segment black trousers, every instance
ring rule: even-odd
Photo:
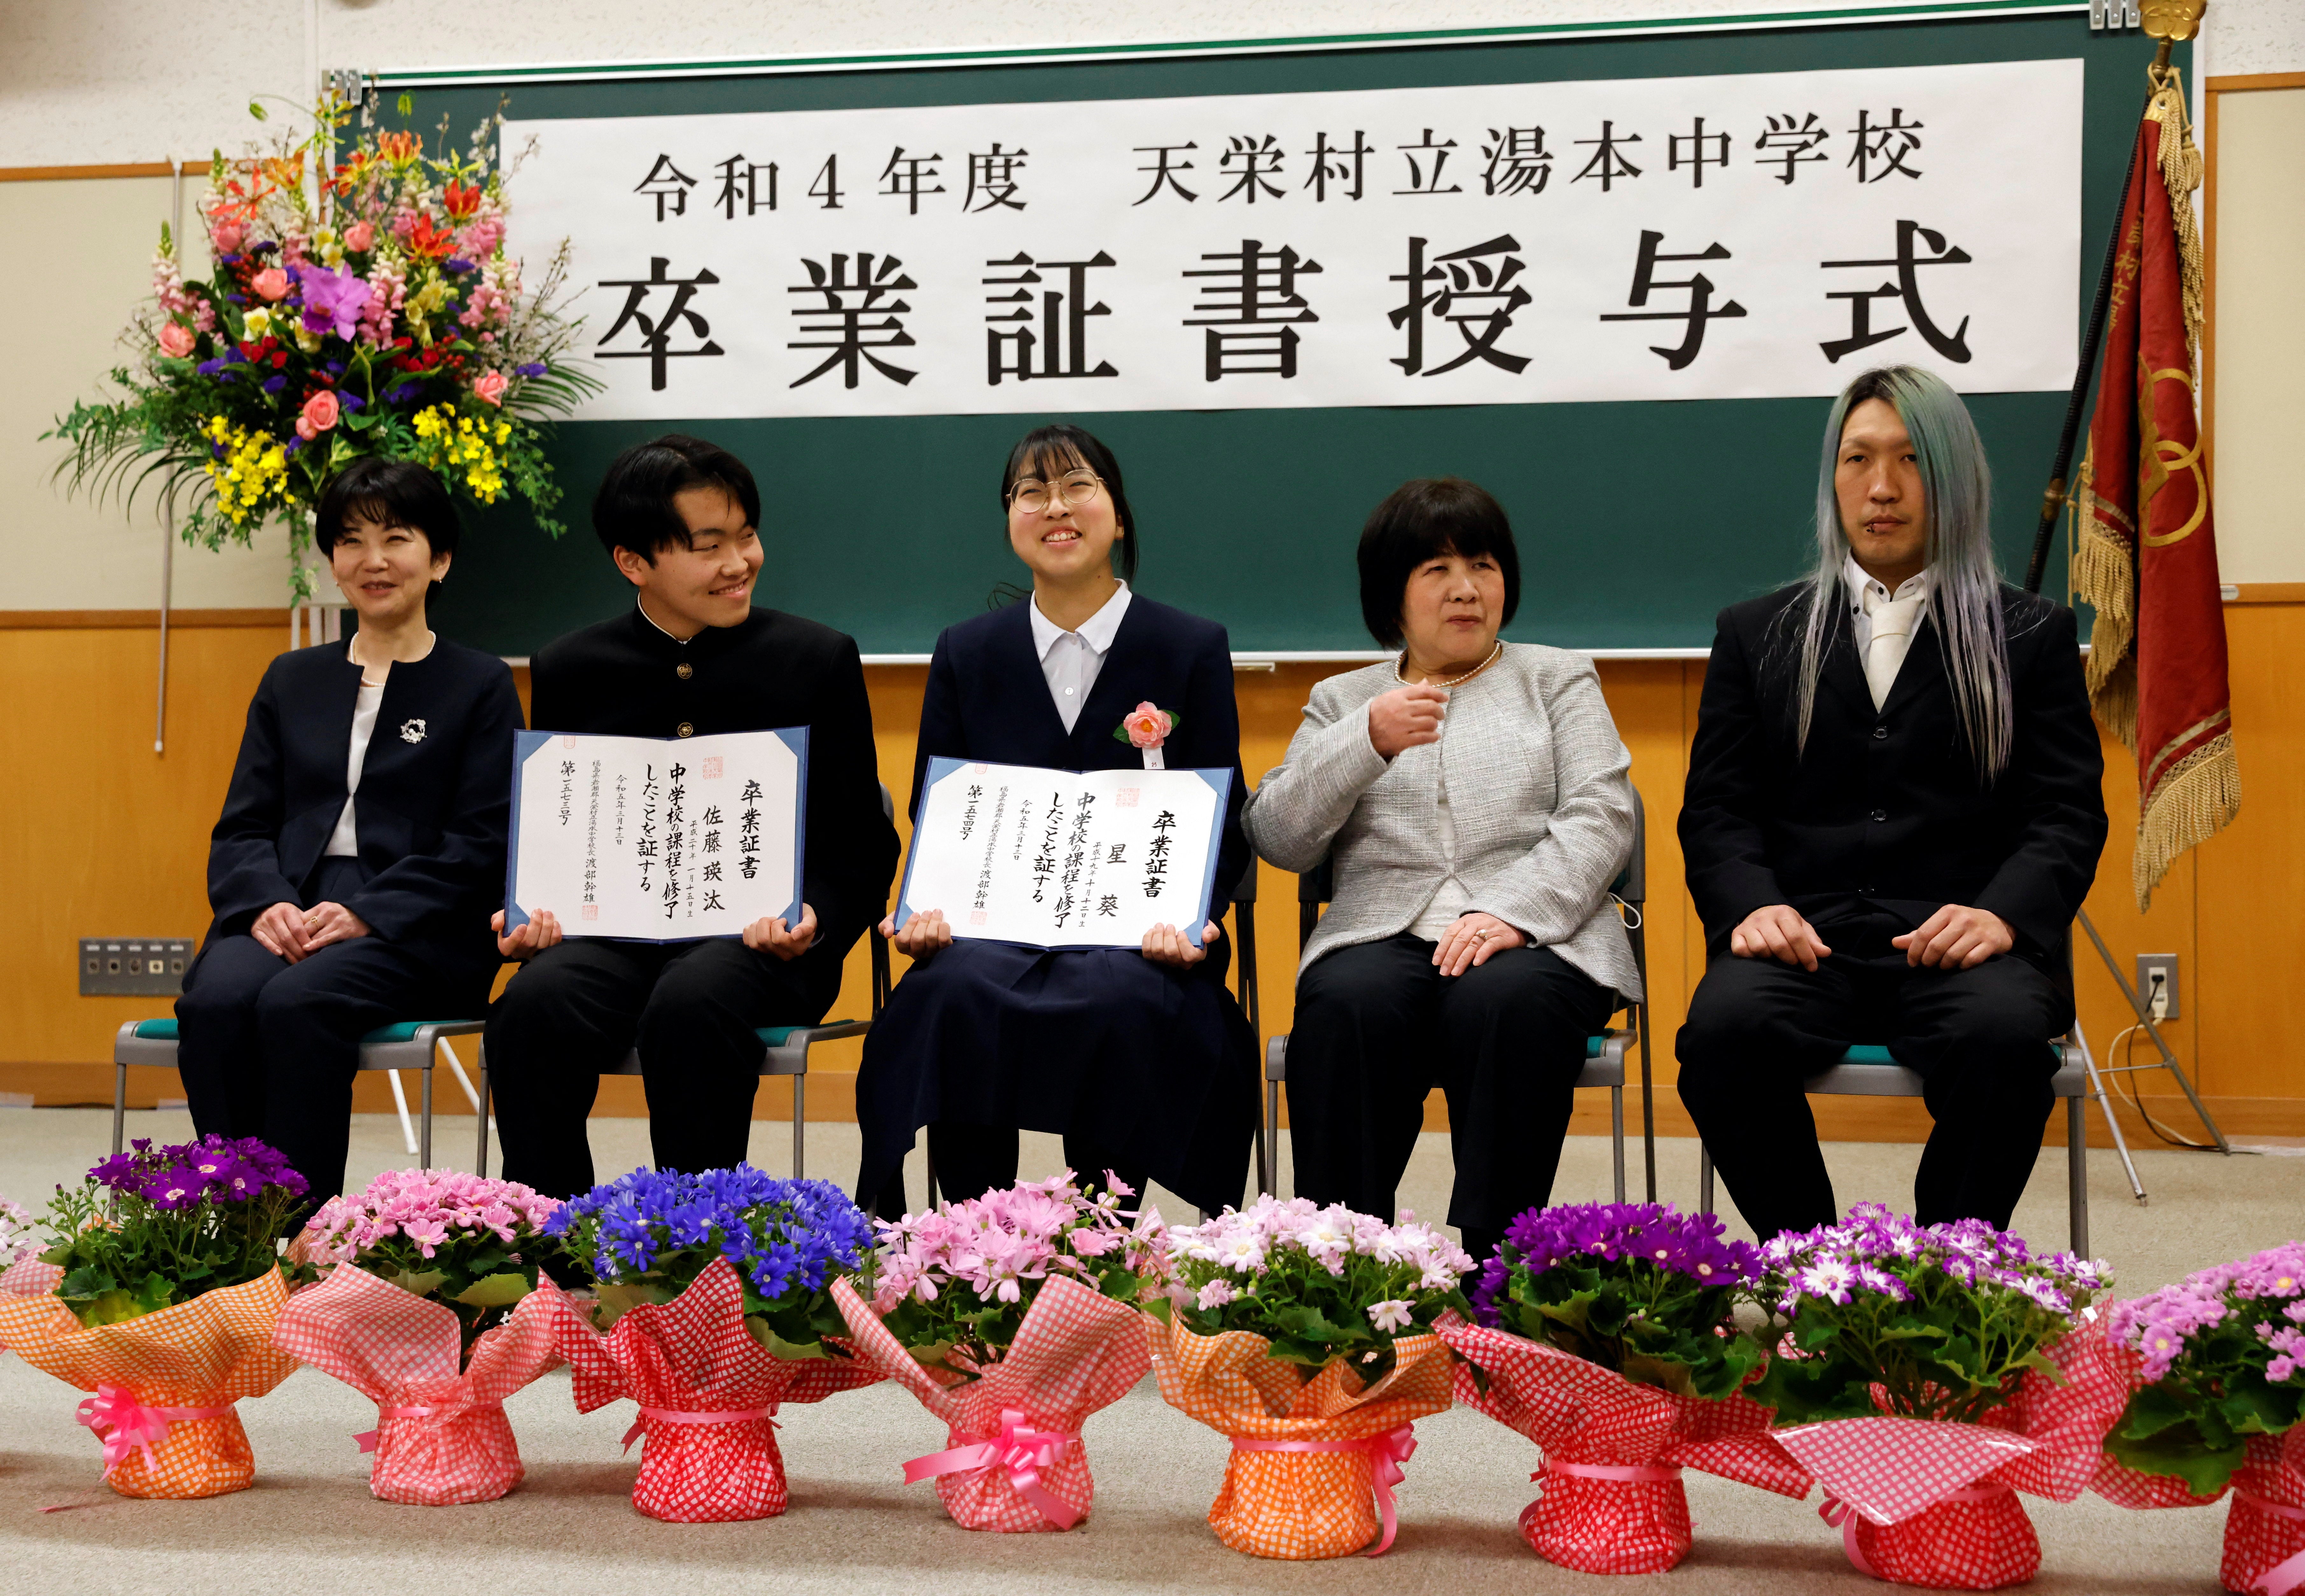
[[[565,1200],[595,1184],[586,1124],[603,1071],[613,1070],[635,1046],[642,1062],[655,1167],[693,1172],[733,1166],[746,1159],[761,1053],[757,1027],[816,1023],[838,996],[841,963],[834,956],[780,961],[730,938],[663,945],[587,938],[566,940],[532,959],[515,976],[489,1012],[486,1042],[506,1177]]]
[[[293,964],[268,951],[251,935],[216,938],[203,948],[175,1005],[179,1023],[178,1066],[197,1133],[259,1137],[278,1149],[310,1184],[309,1208],[342,1192],[360,1038],[373,1028],[400,1021],[477,1014],[486,1002],[488,978],[479,972],[444,972],[407,947],[371,936],[333,944]],[[329,859],[318,867],[302,906],[350,896],[369,874],[354,859]]]
[[[1710,961],[1677,1040],[1680,1093],[1738,1208],[1760,1237],[1833,1223],[1840,1215],[1802,1082],[1834,1064],[1850,1045],[1885,1045],[1897,1061],[1924,1075],[1924,1099],[1935,1123],[1915,1179],[1914,1216],[1924,1224],[1975,1217],[2005,1228],[2032,1171],[2054,1099],[2050,1082],[2058,1062],[2046,1042],[2071,1026],[2071,998],[2033,964],[2003,955],[1965,972],[1912,967],[1883,939],[1898,928],[1819,927],[1834,953],[1814,973],[1769,959],[1721,955]]]
[[[1545,948],[1509,948],[1455,978],[1443,978],[1431,962],[1435,943],[1404,933],[1382,941],[1347,947],[1323,955],[1299,977],[1287,1082],[1297,1192],[1301,1196],[1391,1219],[1398,1184],[1423,1124],[1423,1101],[1436,1083],[1448,1097],[1455,1180],[1448,1217],[1477,1260],[1492,1251],[1513,1217],[1547,1202],[1590,1038],[1616,1007],[1614,995]]]

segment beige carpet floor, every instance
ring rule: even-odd
[[[242,1410],[260,1467],[254,1490],[193,1504],[127,1502],[99,1486],[96,1445],[71,1416],[78,1394],[12,1358],[0,1358],[0,1564],[8,1591],[241,1596],[458,1592],[515,1596],[633,1591],[1123,1596],[1134,1592],[1368,1592],[1706,1593],[1796,1596],[1880,1588],[1850,1568],[1813,1507],[1689,1474],[1697,1549],[1671,1575],[1611,1580],[1567,1573],[1534,1558],[1515,1530],[1535,1453],[1501,1426],[1461,1410],[1423,1422],[1401,1501],[1400,1541],[1386,1558],[1290,1566],[1240,1557],[1217,1544],[1204,1520],[1225,1467],[1221,1438],[1167,1408],[1149,1382],[1089,1422],[1084,1437],[1100,1481],[1094,1515],[1068,1535],[1005,1536],[964,1532],[946,1519],[928,1487],[899,1483],[903,1460],[942,1447],[945,1434],[909,1397],[880,1386],[786,1413],[782,1437],[793,1489],[784,1518],[743,1525],[668,1526],[638,1516],[627,1502],[634,1464],[617,1450],[630,1409],[576,1415],[565,1374],[546,1377],[508,1405],[531,1473],[519,1492],[489,1506],[430,1511],[375,1502],[351,1437],[373,1424],[374,1408],[310,1369]],[[2139,1158],[2152,1201],[2135,1205],[2110,1154],[2091,1159],[2094,1239],[2132,1291],[2298,1234],[2305,1212],[2305,1159],[2149,1152]],[[2034,1591],[2129,1596],[2213,1593],[2224,1508],[2137,1515],[2088,1498],[2071,1506],[2029,1502],[2046,1555]],[[0,1111],[0,1191],[30,1205],[104,1151],[107,1116],[98,1110]],[[1829,1148],[1843,1200],[1906,1201],[1918,1148],[1869,1144]],[[2063,1157],[2045,1152],[2019,1228],[2061,1244],[2064,1227]],[[1573,1139],[1556,1193],[1565,1201],[1608,1195],[1607,1142]],[[1425,1137],[1401,1201],[1437,1218],[1446,1208],[1446,1137]],[[364,1116],[355,1126],[353,1179],[407,1163],[391,1119]],[[603,1174],[642,1161],[647,1140],[638,1121],[592,1122]],[[813,1126],[809,1155],[814,1172],[846,1180],[857,1155],[853,1125]],[[1669,1140],[1659,1146],[1662,1195],[1694,1201],[1695,1143]],[[788,1127],[760,1123],[753,1150],[770,1170],[789,1167]],[[180,1112],[132,1115],[132,1134],[174,1139],[189,1133]],[[1025,1174],[1054,1171],[1055,1140],[1027,1136]],[[472,1122],[445,1118],[439,1151],[462,1163]]]

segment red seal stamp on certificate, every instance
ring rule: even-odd
[[[1135,788],[1122,788],[1117,790],[1114,795],[1116,807],[1126,809],[1133,809],[1139,806],[1141,789]]]
[[[989,913],[985,911],[976,910],[971,912],[969,919],[972,925],[983,925],[989,922]]]
[[[599,904],[586,904],[582,906],[581,918],[585,921],[596,921],[599,917]]]
[[[700,779],[720,779],[723,776],[724,756],[708,756],[700,760]]]

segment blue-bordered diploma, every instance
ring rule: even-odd
[[[1196,945],[1207,919],[1232,772],[1211,769],[1067,771],[965,761],[931,758],[922,794],[896,918],[900,927],[913,913],[941,909],[956,936],[1051,948],[1135,947],[1155,924],[1177,925]]]
[[[567,936],[663,941],[737,935],[756,920],[783,916],[790,925],[800,920],[807,785],[807,727],[670,739],[523,732],[516,734],[513,778],[513,829],[506,889],[506,930],[549,909]]]

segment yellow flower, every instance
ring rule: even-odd
[[[259,341],[271,331],[272,313],[267,309],[260,307],[247,310],[243,319],[245,340],[251,342]]]
[[[285,446],[266,432],[236,427],[223,416],[215,416],[201,428],[201,433],[224,451],[222,458],[211,458],[205,466],[220,512],[237,526],[259,519],[275,496],[285,504],[286,455]]]

